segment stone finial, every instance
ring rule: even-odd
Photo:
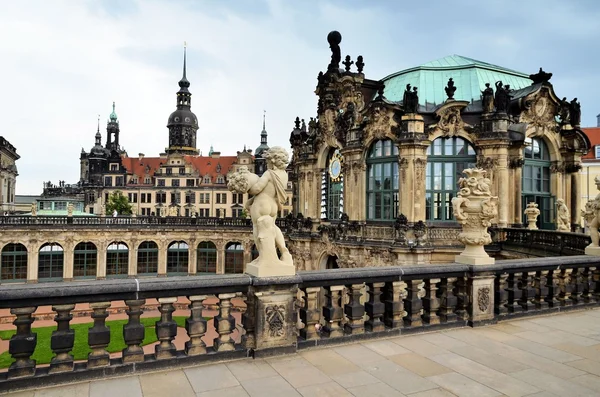
[[[534,82],[531,84],[535,84],[547,82],[551,79],[552,75],[552,73],[548,73],[544,71],[543,70],[541,66],[538,73],[529,75],[529,78]]]
[[[568,208],[565,203],[564,199],[557,199],[556,203],[557,207],[557,214],[556,218],[557,226],[557,231],[571,232],[570,213]]]
[[[536,224],[538,216],[540,215],[540,211],[538,208],[538,204],[534,202],[531,202],[527,204],[527,208],[525,209],[524,214],[526,215],[528,224],[527,228],[530,230],[537,230],[538,228]]]
[[[457,263],[461,263],[477,265],[494,263],[494,259],[485,252],[484,246],[492,242],[491,236],[487,231],[492,219],[497,216],[498,197],[491,194],[491,180],[485,176],[487,171],[479,168],[466,169],[462,172],[467,176],[459,179],[459,191],[458,196],[452,199],[454,214],[455,219],[462,225],[463,231],[458,235],[458,240],[465,245],[465,250],[455,258]]]
[[[345,71],[348,72],[350,72],[351,65],[355,64],[354,63],[354,61],[352,61],[350,55],[347,55],[342,63],[345,67]]]
[[[447,95],[449,100],[455,99],[454,98],[454,94],[457,88],[455,87],[454,83],[453,78],[449,78],[447,85],[445,88],[446,95]]]
[[[357,58],[356,65],[358,73],[362,73],[365,65],[363,61],[363,56],[361,55],[360,54]]]

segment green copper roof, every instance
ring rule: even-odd
[[[384,95],[388,101],[401,102],[407,84],[418,87],[419,99],[419,104],[425,106],[427,110],[432,110],[436,106],[444,102],[447,98],[444,88],[446,87],[449,78],[453,78],[455,85],[457,89],[454,96],[455,100],[477,101],[481,99],[481,93],[485,88],[485,83],[490,83],[493,89],[494,83],[501,80],[505,84],[509,84],[511,89],[521,89],[533,84],[526,74],[509,69],[457,55],[451,55],[419,66],[394,73],[381,80],[385,83]]]
[[[117,116],[115,112],[115,103],[114,101],[112,107],[113,109],[110,115],[109,114],[109,118],[112,120],[110,121],[115,121],[117,120]]]

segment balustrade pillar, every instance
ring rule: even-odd
[[[219,314],[214,317],[214,326],[219,335],[216,339],[215,337],[213,346],[216,351],[230,351],[235,350],[235,345],[233,340],[231,334],[235,328],[235,320],[233,316],[231,316],[230,312],[232,305],[230,300],[236,296],[236,293],[218,294],[219,302]]]
[[[440,324],[440,319],[437,313],[440,307],[440,301],[437,296],[437,284],[441,282],[442,279],[436,278],[425,280],[425,296],[423,299],[423,307],[424,311],[423,318],[424,322],[431,325]]]
[[[534,280],[535,272],[522,272],[519,280],[517,285],[520,291],[520,295],[519,304],[524,311],[528,311],[532,310],[535,306],[534,302],[536,291],[533,284]]]
[[[585,287],[583,281],[583,268],[574,268],[571,274],[571,294],[570,299],[574,305],[577,305],[583,303],[582,299],[582,295]]]
[[[551,308],[558,307],[562,304],[560,302],[558,298],[560,292],[560,283],[559,278],[560,270],[549,270],[548,273],[547,283],[548,291],[548,296],[546,297],[546,301]]]
[[[548,303],[546,300],[549,292],[549,288],[547,286],[548,275],[549,271],[547,270],[544,270],[536,272],[534,281],[535,295],[534,303],[537,310],[542,310],[548,308]]]
[[[521,297],[522,290],[519,287],[519,279],[516,273],[510,273],[507,282],[507,286],[508,298],[507,307],[508,313],[515,313],[520,312],[524,309],[519,304]]]
[[[175,310],[173,304],[177,301],[177,297],[167,297],[163,298],[157,298],[160,305],[159,309],[161,316],[160,320],[155,323],[155,329],[157,337],[160,343],[155,346],[155,355],[156,359],[162,359],[174,357],[176,354],[176,350],[175,346],[172,342],[176,336],[177,332],[177,323],[172,318],[172,314]]]
[[[249,293],[243,297],[243,298],[246,303],[246,311],[242,315],[242,323],[245,333],[242,337],[242,344],[245,349],[256,349],[256,304],[257,304],[255,295],[253,293]]]
[[[404,318],[404,322],[405,326],[412,327],[417,327],[423,325],[421,315],[421,311],[423,307],[421,299],[419,295],[420,290],[420,286],[423,282],[423,280],[416,279],[418,280],[407,280],[407,296],[404,300],[404,306],[408,314]]]
[[[344,332],[341,326],[341,322],[343,319],[343,310],[341,306],[341,294],[344,288],[343,286],[325,286],[325,292],[326,304],[323,308],[323,316],[326,323],[323,329],[323,335],[330,337],[338,337],[343,336]]]
[[[144,353],[142,348],[140,345],[145,337],[145,328],[140,322],[140,317],[143,312],[141,307],[145,304],[145,299],[141,299],[137,300],[126,300],[125,303],[129,308],[126,312],[129,318],[127,323],[123,328],[123,334],[124,340],[127,346],[122,353],[124,363],[143,362],[144,360]]]
[[[457,318],[455,311],[454,313],[457,303],[457,299],[453,292],[455,283],[457,279],[456,277],[449,277],[441,280],[440,287],[440,294],[441,298],[440,303],[439,316],[442,323],[448,323],[455,322]]]
[[[406,289],[408,285],[402,281],[395,281],[393,282],[388,282],[385,287],[385,308],[384,321],[386,326],[394,329],[402,327],[404,325],[403,318],[405,316],[404,301],[407,295]]]
[[[457,300],[456,310],[455,312],[458,320],[467,321],[469,317],[467,309],[469,302],[469,298],[467,290],[467,281],[465,277],[457,277],[456,287],[455,288],[456,292],[455,293]]]
[[[105,325],[105,321],[108,316],[107,310],[111,304],[110,302],[100,302],[96,303],[90,303],[90,307],[94,312],[90,315],[94,321],[94,325],[88,330],[88,344],[92,350],[88,355],[88,360],[87,367],[90,368],[108,366],[110,362],[110,355],[106,349],[110,342],[110,329]]]
[[[319,287],[307,287],[302,289],[304,296],[303,306],[300,310],[300,316],[301,320],[304,325],[304,328],[300,329],[300,336],[306,340],[310,340],[319,339],[319,334],[316,327],[320,319],[320,311],[318,305],[318,298],[321,288]]]
[[[12,324],[16,326],[16,332],[11,338],[9,344],[9,353],[15,360],[10,366],[8,370],[8,378],[13,378],[29,376],[34,376],[36,367],[36,361],[30,358],[34,352],[37,342],[37,333],[31,333],[31,325],[35,320],[32,315],[38,307],[25,307],[21,308],[11,308],[10,313],[16,316]]]
[[[596,268],[593,272],[592,278],[594,285],[592,291],[593,289],[593,296],[596,301],[600,301],[600,268]]]
[[[52,309],[58,314],[54,317],[57,324],[57,329],[52,332],[51,341],[51,348],[56,356],[52,358],[49,373],[72,371],[74,361],[73,356],[69,352],[73,349],[75,334],[73,329],[70,329],[69,322],[73,318],[71,311],[75,308],[75,304],[68,304],[64,305],[60,305],[52,306]]]
[[[359,302],[362,295],[361,290],[364,286],[364,284],[354,284],[346,286],[349,303],[344,305],[344,312],[349,321],[344,326],[344,330],[346,334],[364,334],[364,316],[365,310],[364,306]]]
[[[571,293],[572,289],[571,280],[571,274],[574,269],[562,269],[558,275],[559,285],[560,293],[559,291],[558,299],[561,306],[570,306],[574,303],[571,299]]]
[[[501,317],[506,316],[508,312],[508,308],[507,307],[508,303],[507,280],[510,274],[506,273],[503,273],[496,276],[494,284],[495,286],[495,314]]]
[[[379,332],[385,330],[385,325],[382,319],[385,312],[385,305],[382,300],[382,290],[385,286],[384,281],[379,283],[367,283],[369,290],[369,300],[365,304],[366,313],[370,317],[366,322],[366,329],[371,332]]]
[[[201,354],[206,354],[206,346],[202,339],[206,332],[207,328],[207,322],[203,316],[203,308],[204,310],[203,301],[209,296],[205,295],[197,295],[195,296],[188,296],[190,303],[188,307],[190,310],[190,314],[189,318],[186,318],[185,325],[186,330],[190,339],[190,340],[185,343],[185,351],[188,356],[200,355]]]
[[[582,295],[582,299],[584,303],[591,303],[596,301],[594,294],[596,283],[593,276],[596,269],[595,267],[586,267],[582,274],[584,289]]]

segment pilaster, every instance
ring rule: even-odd
[[[416,114],[407,114],[402,117],[402,133],[403,137],[398,145],[399,149],[399,200],[400,204],[399,213],[404,214],[407,218],[409,222],[416,222],[420,220],[425,220],[426,214],[425,182],[426,174],[427,155],[426,153],[428,141],[424,140],[424,125],[423,116]]]

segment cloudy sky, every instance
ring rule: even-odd
[[[307,119],[316,112],[315,84],[318,71],[326,69],[330,55],[325,35],[334,28],[342,33],[342,55],[364,55],[366,77],[374,79],[451,54],[458,54],[528,73],[536,72],[540,66],[554,74],[552,81],[559,96],[578,97],[582,104],[582,125],[595,126],[600,107],[598,64],[600,60],[600,3],[595,0],[453,0],[402,1],[326,0],[315,1],[269,0],[24,0],[16,1],[0,0],[0,114],[3,120],[0,134],[16,146],[20,155],[17,194],[40,194],[43,181],[75,183],[79,178],[79,154],[93,146],[99,114],[104,143],[106,121],[115,100],[121,128],[120,142],[132,157],[140,153],[156,157],[168,144],[167,118],[174,109],[177,83],[181,76],[183,41],[188,43],[188,78],[191,82],[192,108],[199,120],[198,147],[206,155],[211,144],[225,156],[259,144],[263,110],[267,111],[268,144],[289,146],[288,139],[296,115]]]

